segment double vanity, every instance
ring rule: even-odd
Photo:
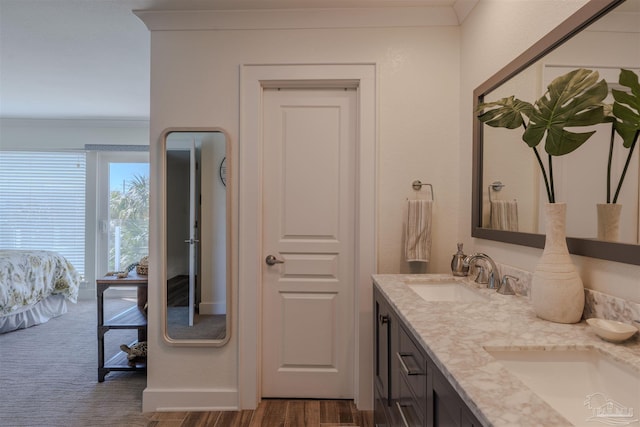
[[[375,355],[375,424],[379,426],[553,426],[640,425],[640,340],[637,334],[625,342],[614,343],[601,340],[584,321],[577,324],[558,324],[537,318],[526,296],[504,295],[464,278],[438,274],[420,275],[374,275]]]

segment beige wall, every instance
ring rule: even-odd
[[[461,92],[460,127],[461,131],[460,156],[460,179],[463,188],[460,199],[461,214],[458,234],[461,240],[469,243],[467,251],[480,251],[488,253],[498,261],[529,271],[533,270],[542,250],[478,239],[470,239],[471,219],[471,208],[470,185],[471,181],[472,93],[475,88],[566,18],[587,2],[583,0],[564,1],[542,1],[481,0],[461,27]],[[635,266],[583,257],[573,256],[586,287],[634,301],[640,302],[640,266]]]
[[[413,196],[411,182],[416,179],[432,183],[435,189],[434,235],[433,256],[428,272],[447,272],[454,248],[458,222],[458,165],[459,29],[456,25],[431,27],[353,28],[332,29],[151,31],[151,140],[154,147],[163,129],[176,126],[219,127],[228,131],[233,153],[238,153],[240,70],[241,64],[350,63],[375,63],[377,67],[378,148],[377,181],[369,185],[377,185],[378,245],[378,271],[397,272],[409,269],[401,257],[403,208],[407,198]],[[256,284],[236,284],[233,296],[233,334],[229,344],[221,348],[183,348],[168,346],[161,338],[159,309],[150,308],[149,333],[150,359],[147,389],[144,396],[144,411],[168,406],[165,398],[175,391],[173,405],[183,405],[182,395],[208,396],[209,405],[223,407],[236,405],[239,365],[237,326],[238,288]],[[152,272],[150,295],[151,307],[160,306],[157,278]],[[154,165],[158,151],[152,147],[152,194],[159,189],[153,187],[153,182],[160,182]],[[196,407],[202,403],[196,396],[190,403]],[[154,227],[150,234],[159,235]]]

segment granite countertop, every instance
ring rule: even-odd
[[[374,284],[388,299],[432,360],[449,380],[477,418],[486,425],[501,426],[564,426],[572,424],[534,393],[484,349],[531,349],[540,350],[595,349],[629,365],[640,373],[640,341],[638,334],[623,343],[615,344],[599,339],[585,322],[570,325],[554,323],[537,318],[527,297],[502,295],[464,278],[454,278],[488,296],[488,302],[429,302],[420,298],[404,283],[424,278],[430,281],[451,281],[454,276],[442,274],[412,275],[394,274],[373,276]]]

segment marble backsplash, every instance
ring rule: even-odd
[[[585,289],[585,306],[583,314],[583,319],[592,318],[601,318],[619,321],[630,324],[634,324],[634,320],[640,320],[640,304],[589,289]],[[518,269],[508,265],[496,263],[502,276],[507,274],[517,278],[517,280],[512,280],[511,283],[514,290],[518,295],[528,297],[530,296],[530,292],[533,273],[528,271]]]

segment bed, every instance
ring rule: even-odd
[[[57,252],[41,250],[0,250],[0,333],[26,328],[46,322],[52,318],[59,316],[67,312],[67,301],[76,304],[81,276],[70,262]]]

